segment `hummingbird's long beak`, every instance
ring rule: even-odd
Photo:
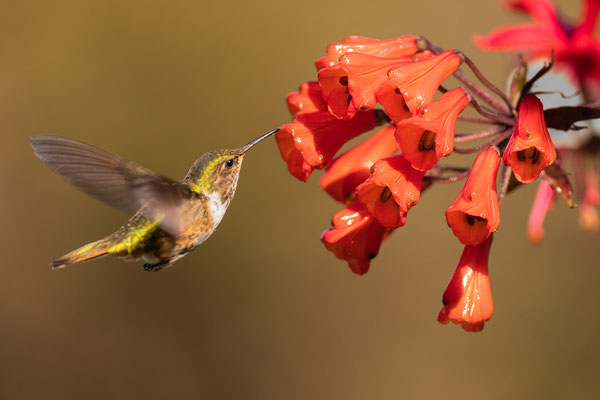
[[[276,133],[279,129],[280,128],[273,129],[275,130],[270,131],[263,135],[253,140],[244,146],[242,148],[243,154],[245,153],[256,144],[263,140],[264,139]]]

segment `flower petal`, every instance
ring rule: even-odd
[[[488,239],[478,245],[473,246],[467,245],[464,249],[457,267],[443,295],[443,302],[444,306],[439,313],[438,318],[439,323],[445,324],[450,321],[461,325],[463,329],[469,332],[477,332],[483,330],[484,322],[489,320],[493,313],[493,303],[488,271],[488,261],[493,235],[491,235]]]
[[[327,249],[331,251],[340,259],[346,260],[352,271],[361,275],[368,272],[371,260],[378,254],[381,244],[389,234],[389,231],[380,225],[359,202],[352,206],[336,213],[332,220],[332,227],[322,233],[321,239]]]

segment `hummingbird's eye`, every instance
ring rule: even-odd
[[[235,159],[231,158],[233,159],[228,159],[226,162],[226,167],[229,168],[233,167],[234,163],[235,163]]]

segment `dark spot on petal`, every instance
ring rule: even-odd
[[[409,207],[414,207],[417,203],[418,202],[412,201],[409,203]]]
[[[349,94],[347,101],[348,106],[350,104],[352,100],[352,96],[350,95]]]
[[[368,256],[369,259],[374,259],[377,255],[377,253],[369,253]]]
[[[517,152],[517,157],[520,162],[525,162],[529,160],[533,165],[538,164],[539,164],[541,156],[541,152],[536,148],[535,147],[531,147],[526,149],[518,151]]]
[[[477,222],[486,222],[486,219],[479,216],[475,216],[467,214],[466,213],[466,217],[467,223],[471,226],[472,226]]]
[[[475,223],[475,217],[471,216],[473,215],[466,214],[466,218],[467,222],[470,226],[473,226]]]
[[[400,95],[402,94],[400,88],[399,89],[398,87],[394,89],[394,91],[396,94]]]
[[[344,86],[348,86],[348,76],[341,76],[339,79],[339,83]]]
[[[380,199],[382,203],[386,203],[390,198],[392,195],[391,191],[390,191],[389,187],[386,186],[381,193],[380,198]]]
[[[418,150],[422,152],[425,151],[429,151],[434,149],[435,147],[435,143],[436,133],[431,131],[425,131],[422,135],[419,142],[418,146]]]
[[[532,164],[537,164],[540,162],[541,152],[535,148],[534,147],[533,155],[532,153],[531,160]]]

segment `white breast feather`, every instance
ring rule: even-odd
[[[213,220],[213,229],[217,227],[217,226],[221,221],[227,210],[227,205],[221,202],[220,194],[214,192],[205,194],[208,201]]]

